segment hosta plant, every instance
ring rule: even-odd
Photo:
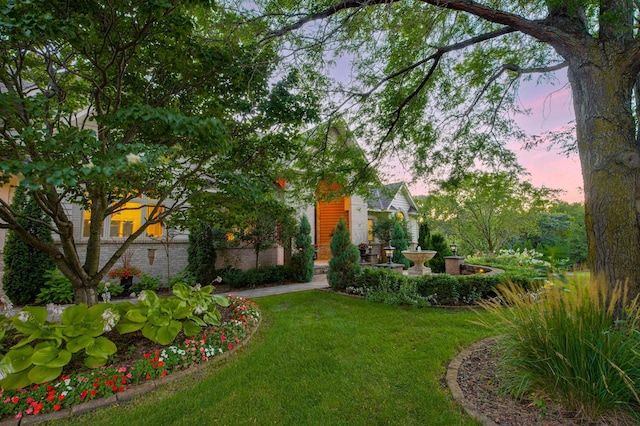
[[[53,380],[61,374],[63,369],[72,359],[73,354],[84,353],[84,362],[87,367],[94,368],[105,364],[109,356],[116,352],[116,345],[101,334],[113,328],[119,317],[113,310],[114,304],[100,304],[89,307],[83,303],[65,309],[61,314],[60,324],[47,321],[48,311],[42,307],[28,306],[10,318],[20,340],[9,349],[0,362],[0,385],[5,389],[15,389],[34,383],[41,383]]]

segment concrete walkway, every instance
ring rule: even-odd
[[[318,289],[325,289],[329,287],[326,274],[314,275],[314,279],[310,283],[287,284],[276,286],[229,292],[225,295],[233,295],[245,298],[253,298],[287,293]]]

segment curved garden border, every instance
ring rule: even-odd
[[[479,340],[461,351],[450,363],[447,370],[446,379],[448,386],[454,399],[460,403],[469,416],[470,416],[481,422],[485,426],[497,426],[499,425],[475,409],[477,408],[466,399],[458,383],[458,374],[460,366],[465,359],[480,346],[489,341],[496,341],[498,338],[494,336]]]
[[[247,342],[251,339],[262,323],[262,315],[260,315],[258,322],[249,332],[245,338],[236,344],[233,348],[218,355],[206,362],[201,363],[187,369],[170,373],[163,377],[133,386],[125,391],[117,393],[105,398],[101,398],[81,403],[72,407],[61,409],[60,411],[47,413],[36,416],[26,416],[19,419],[7,419],[0,421],[0,426],[22,426],[33,425],[55,420],[77,416],[101,408],[129,402],[135,398],[145,394],[154,390],[160,386],[165,385],[201,370],[213,363],[217,363],[231,357],[235,352],[244,347]]]

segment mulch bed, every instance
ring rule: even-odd
[[[463,360],[458,371],[458,383],[465,398],[479,412],[495,423],[501,425],[527,426],[531,425],[550,426],[584,425],[591,426],[626,426],[637,425],[636,421],[624,416],[611,415],[597,421],[593,421],[583,414],[569,411],[547,398],[517,400],[511,396],[501,394],[498,372],[498,347],[495,339],[485,339]]]

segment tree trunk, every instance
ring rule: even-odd
[[[98,304],[96,286],[87,286],[83,285],[78,287],[74,286],[74,304],[84,303],[90,306]]]
[[[632,296],[638,295],[640,288],[640,188],[640,153],[636,144],[635,125],[631,107],[632,91],[635,77],[627,72],[622,59],[617,60],[615,56],[609,56],[602,50],[591,49],[588,59],[570,60],[569,79],[571,83],[576,117],[577,138],[584,183],[586,226],[590,265],[593,273],[602,277],[610,287],[620,283],[628,283]]]

